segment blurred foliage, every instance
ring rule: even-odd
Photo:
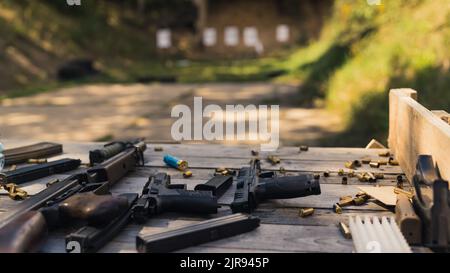
[[[0,95],[12,96],[33,94],[59,85],[54,81],[51,74],[58,62],[74,57],[84,56],[96,59],[104,73],[88,81],[125,82],[150,82],[154,80],[168,79],[180,82],[249,81],[268,81],[301,84],[297,104],[311,106],[324,105],[332,112],[343,117],[347,131],[334,138],[324,140],[323,145],[364,146],[372,137],[386,143],[388,120],[388,91],[392,88],[409,87],[419,90],[419,101],[430,109],[450,110],[450,2],[446,0],[382,0],[382,6],[369,6],[366,1],[352,0],[335,0],[330,14],[319,38],[300,48],[282,50],[258,59],[232,60],[185,60],[183,56],[158,56],[155,51],[154,31],[156,27],[168,27],[192,30],[192,21],[197,15],[189,0],[82,0],[83,6],[70,9],[64,1],[44,0],[33,1],[21,0],[1,0],[0,5],[0,76]],[[38,76],[12,63],[11,58],[6,52],[20,52],[19,59],[27,58],[46,73]],[[15,51],[2,50],[13,46]],[[285,0],[282,5],[288,5],[291,0]]]

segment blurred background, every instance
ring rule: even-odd
[[[409,87],[419,91],[419,101],[429,109],[450,111],[450,0],[440,0],[178,0],[0,0],[0,138],[87,141],[102,141],[133,136],[143,136],[151,140],[171,140],[170,128],[175,119],[170,117],[170,108],[179,103],[193,105],[193,96],[202,96],[205,104],[280,104],[280,138],[283,145],[365,146],[373,137],[386,144],[388,125],[388,91],[392,88]]]

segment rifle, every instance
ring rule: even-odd
[[[195,191],[187,190],[185,184],[170,184],[170,176],[165,173],[158,173],[151,176],[143,188],[141,196],[137,199],[137,195],[127,195],[129,205],[125,211],[110,221],[108,225],[100,227],[89,224],[66,236],[66,246],[77,246],[76,251],[83,252],[95,252],[106,242],[110,240],[113,236],[131,221],[141,224],[154,215],[166,212],[175,212],[201,214],[210,214],[217,213],[218,206],[216,197],[209,191]],[[74,248],[70,249],[66,249],[71,252]]]
[[[138,144],[143,142],[144,139],[140,138],[128,140],[120,141],[116,141],[105,144],[103,148],[94,150],[89,152],[90,165],[93,166],[97,164],[99,164],[119,153],[125,150]]]
[[[250,167],[244,167],[240,169],[237,178],[237,186],[233,203],[232,201],[231,208],[233,213],[240,212],[250,212],[257,207],[260,202],[269,199],[284,199],[308,196],[311,195],[320,195],[321,192],[320,187],[319,180],[310,174],[304,174],[297,176],[286,176],[276,177],[274,172],[261,172],[260,160],[254,159],[250,163]]]
[[[84,225],[88,224],[99,227],[107,225],[114,219],[125,212],[131,204],[129,196],[112,196],[109,192],[112,186],[137,165],[143,165],[143,153],[146,148],[145,142],[140,142],[128,148],[97,165],[86,170],[73,175],[49,187],[19,204],[15,209],[4,214],[0,223],[0,252],[26,252],[33,251],[41,239],[49,230],[63,226]]]

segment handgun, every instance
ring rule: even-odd
[[[321,194],[319,179],[317,179],[311,174],[304,174],[297,176],[276,176],[274,172],[261,172],[261,167],[259,159],[253,159],[250,163],[250,167],[244,167],[239,170],[237,178],[237,186],[233,203],[232,201],[231,208],[233,213],[240,212],[247,212],[249,213],[256,208],[258,204],[268,199],[285,199],[309,196],[312,195],[319,195]]]

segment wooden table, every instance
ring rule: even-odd
[[[182,250],[182,252],[352,252],[353,246],[352,241],[344,238],[336,227],[339,221],[347,222],[350,215],[394,215],[391,211],[376,203],[370,202],[362,206],[345,207],[343,214],[335,214],[332,209],[334,203],[338,202],[340,196],[354,195],[359,191],[358,186],[369,184],[364,182],[359,182],[357,178],[349,178],[348,185],[341,185],[341,178],[337,173],[339,169],[344,169],[345,161],[366,158],[379,159],[378,153],[386,150],[354,148],[311,148],[305,152],[299,152],[298,147],[283,147],[271,154],[281,157],[281,164],[274,166],[262,159],[262,167],[266,170],[278,170],[283,166],[289,175],[304,172],[312,172],[322,174],[320,179],[322,195],[282,200],[275,200],[262,203],[253,214],[261,219],[260,228],[248,233]],[[140,167],[114,186],[112,194],[127,193],[139,193],[150,174],[158,171],[170,173],[174,184],[187,184],[188,189],[193,189],[195,185],[206,182],[213,174],[216,167],[240,168],[247,165],[252,157],[251,150],[258,147],[193,144],[149,144],[145,156],[145,167]],[[157,233],[170,228],[182,226],[205,219],[194,215],[185,215],[173,213],[165,213],[151,219],[144,225],[131,224],[102,249],[101,252],[135,252],[135,238],[137,234]],[[88,151],[102,146],[102,143],[64,143],[64,154],[53,158],[51,160],[65,157],[80,158],[84,162],[88,162]],[[166,167],[162,157],[167,153],[188,161],[194,176],[185,180],[179,171]],[[385,173],[385,178],[378,181],[378,185],[395,185],[397,175],[403,174],[399,166],[384,166],[375,170],[364,164],[357,172],[368,171]],[[60,231],[51,234],[41,249],[42,252],[65,252],[64,232]],[[210,215],[211,218],[230,214],[231,210],[226,206],[232,202],[235,184],[218,201],[222,205],[217,215]],[[25,185],[24,189],[32,194],[44,188],[46,182],[51,178],[45,178]],[[0,214],[17,205],[18,201],[11,200],[3,193],[0,197]],[[312,216],[304,218],[299,217],[299,208],[310,207],[316,209]],[[15,141],[7,140],[3,142],[7,148],[31,144],[31,141]],[[269,153],[262,152],[259,157],[264,160]],[[156,146],[164,148],[162,152],[153,151]],[[330,177],[323,177],[323,171],[330,171]],[[417,252],[427,251],[422,248],[414,248]],[[62,178],[68,175],[55,175],[54,177]]]

